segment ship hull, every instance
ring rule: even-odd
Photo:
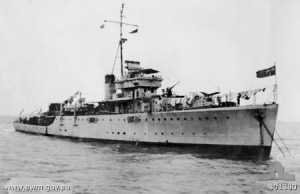
[[[48,126],[29,125],[15,122],[14,124],[16,131],[55,136],[74,138],[97,140],[109,142],[118,142],[131,143],[141,145],[161,145],[187,147],[193,147],[200,150],[206,151],[215,151],[231,155],[252,156],[256,157],[261,154],[264,158],[270,156],[278,109],[278,104],[272,104],[270,105],[263,105],[201,109],[166,112],[125,114],[103,115],[70,116],[56,117],[53,123]],[[263,124],[259,121],[258,114],[262,117]]]

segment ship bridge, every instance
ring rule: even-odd
[[[116,95],[122,97],[128,97],[133,99],[138,98],[140,98],[144,96],[150,96],[155,95],[157,94],[157,90],[160,86],[161,88],[162,77],[159,75],[153,75],[155,74],[159,72],[159,71],[149,68],[145,69],[140,67],[139,62],[135,61],[125,61],[126,65],[128,66],[124,67],[128,69],[127,75],[123,76],[122,77],[115,80],[115,83]]]
[[[118,79],[117,78],[115,82],[116,84],[116,89],[123,89],[140,87],[151,88],[157,88],[161,87],[161,81],[163,80],[161,76],[159,75],[144,75],[148,73],[142,73],[145,72],[154,72],[152,71],[158,72],[158,71],[151,69],[145,69],[131,76],[124,76]]]

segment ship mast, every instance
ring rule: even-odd
[[[123,46],[122,33],[122,21],[123,15],[124,3],[122,3],[122,8],[120,14],[120,54],[121,60],[120,58],[121,62],[121,77],[123,77],[123,49],[122,44]]]
[[[116,21],[106,20],[103,22],[107,22],[120,24],[120,39],[119,43],[120,47],[120,58],[121,72],[121,76],[123,76],[123,43],[128,39],[123,39],[122,34],[123,36],[122,29],[123,25],[138,27],[138,25],[131,24],[125,23],[123,21],[123,17],[124,3],[122,3],[122,8],[120,12],[120,22]]]

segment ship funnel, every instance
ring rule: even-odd
[[[105,76],[105,92],[104,97],[105,95],[105,100],[109,100],[113,98],[112,97],[113,93],[115,93],[115,76],[112,74],[108,74],[106,75]]]

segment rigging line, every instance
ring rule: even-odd
[[[121,44],[118,44],[117,51],[115,57],[113,66],[112,71],[113,72],[111,73],[112,75],[115,67],[117,57],[118,59],[117,55],[118,57],[118,53],[120,45]],[[108,86],[109,85],[110,86],[112,79],[113,78],[110,78]],[[109,90],[107,90],[106,92],[106,96],[108,94]]]
[[[110,74],[113,74],[114,69],[116,61],[116,60],[118,57],[117,58],[119,48],[120,46],[120,44],[118,44],[116,55],[114,61],[113,68],[112,69],[112,73]]]
[[[283,144],[285,148],[289,153],[291,156],[291,154],[288,148],[280,136],[276,129],[275,130],[275,131],[277,135]]]
[[[271,138],[277,146],[283,155],[285,156],[285,154],[284,153],[275,140],[272,136],[270,132],[263,121],[260,121],[263,125],[270,136]]]
[[[137,27],[140,27],[138,25],[132,24],[122,22],[107,20],[103,21],[106,22],[108,22],[120,24],[125,25]]]

